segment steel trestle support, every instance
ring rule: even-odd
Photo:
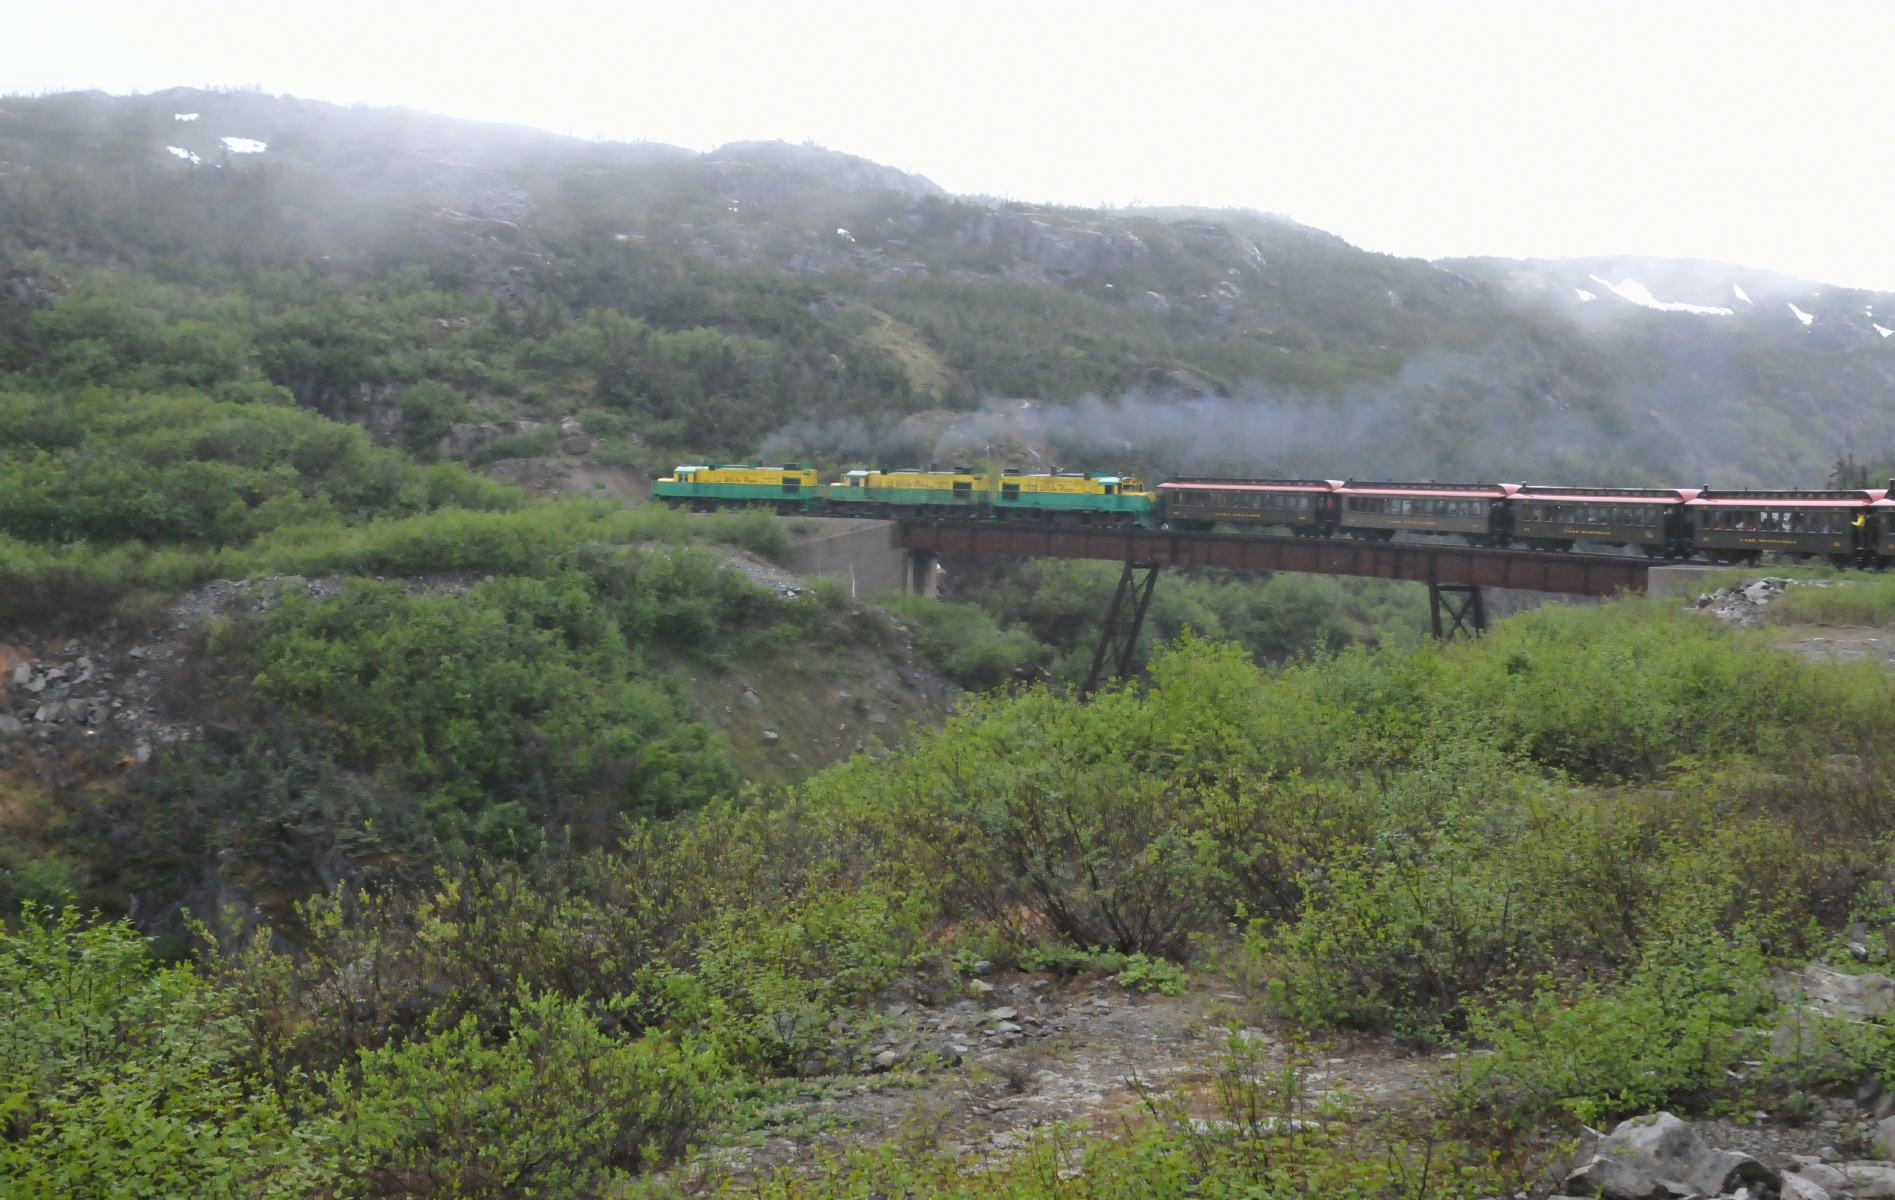
[[[1428,584],[1433,636],[1438,640],[1449,640],[1458,635],[1467,638],[1477,637],[1486,630],[1486,617],[1481,588],[1475,585],[1440,584],[1432,581]],[[1450,620],[1444,630],[1443,618],[1444,611]]]
[[[1159,563],[1136,563],[1128,558],[1106,617],[1090,671],[1080,693],[1082,698],[1091,694],[1100,684],[1109,659],[1115,678],[1124,678],[1127,674],[1161,567]],[[1141,570],[1146,573],[1141,581],[1135,574]],[[1133,605],[1130,614],[1126,612],[1128,601]]]

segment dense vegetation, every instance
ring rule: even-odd
[[[322,1185],[371,1195],[593,1194],[612,1173],[645,1170],[746,1112],[744,1097],[773,1080],[859,1071],[871,1027],[853,1006],[900,976],[952,995],[952,960],[1057,961],[1060,946],[1205,960],[1211,951],[1302,1028],[1362,1027],[1491,1048],[1455,1085],[1470,1129],[1523,1115],[1600,1119],[1661,1104],[1752,1106],[1869,1069],[1895,1075],[1895,1030],[1874,1024],[1798,1041],[1774,1057],[1754,1030],[1777,1019],[1769,966],[1823,953],[1850,920],[1880,921],[1892,683],[1877,669],[1810,666],[1672,609],[1626,603],[1522,615],[1473,646],[1337,654],[1267,673],[1237,650],[1191,639],[1153,662],[1150,689],[1107,693],[1086,704],[1041,689],[984,697],[898,758],[834,768],[780,799],[714,805],[583,854],[554,849],[450,869],[421,891],[337,892],[302,906],[288,955],[262,930],[189,966],[154,966],[130,930],[41,913],[8,934],[4,1054],[12,1092],[7,1169],[28,1195],[87,1189],[117,1169],[111,1146],[148,1145],[137,1169],[208,1194],[297,1194]],[[1171,1188],[1251,1186],[1264,1195],[1316,1195],[1348,1178],[1378,1194],[1406,1160],[1351,1124],[1293,1139],[1252,1124],[1193,1147],[1191,1124],[1158,1108],[1130,1142],[1098,1152]],[[953,1161],[889,1149],[848,1173],[958,1195]],[[1022,1196],[1053,1189],[1028,1155],[1006,1176]],[[785,1194],[831,1194],[821,1175],[778,1180]],[[1447,1187],[1488,1187],[1490,1166]]]

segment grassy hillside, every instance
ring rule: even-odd
[[[812,452],[832,461],[956,452],[1120,467],[1634,480],[1687,470],[1691,483],[1818,483],[1839,452],[1879,461],[1893,442],[1890,345],[1871,326],[1878,297],[1716,265],[1610,260],[1566,264],[1428,263],[1370,254],[1283,219],[1248,212],[1075,210],[951,197],[921,179],[815,147],[739,143],[702,156],[657,146],[584,143],[547,134],[246,93],[175,91],[141,98],[87,94],[9,99],[1,107],[0,366],[37,383],[287,389],[299,403],[426,454],[454,424],[497,424],[488,441],[573,416],[589,427],[592,453],[642,469],[682,456]],[[1641,309],[1591,276],[1653,288],[1662,301],[1733,307],[1734,317]],[[1003,426],[1020,398],[1048,406],[1032,428]],[[546,454],[550,443],[528,439],[485,454]],[[267,144],[258,154],[229,151],[231,137]]]

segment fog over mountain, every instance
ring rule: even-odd
[[[421,453],[469,454],[508,431],[573,417],[616,438],[622,466],[650,470],[681,456],[815,455],[827,465],[983,456],[1002,462],[1145,471],[1819,486],[1838,455],[1886,463],[1895,447],[1895,354],[1888,297],[1716,262],[1633,258],[1419,261],[1366,253],[1318,230],[1253,210],[1054,208],[951,195],[924,178],[818,146],[737,142],[703,155],[663,145],[582,141],[529,129],[259,94],[182,89],[131,98],[85,93],[0,100],[0,368],[75,384],[129,384],[130,337],[189,340],[180,328],[215,328],[222,357],[171,371],[170,385],[259,382]],[[350,321],[315,317],[365,305]]]

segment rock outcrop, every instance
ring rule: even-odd
[[[1709,1148],[1689,1123],[1665,1111],[1629,1119],[1595,1141],[1590,1158],[1567,1176],[1562,1191],[1567,1196],[1600,1196],[1615,1200],[1672,1200],[1687,1197],[1747,1196],[1755,1199],[1778,1191],[1783,1183],[1780,1174],[1746,1153]]]
[[[1694,607],[1726,621],[1731,621],[1741,626],[1752,626],[1762,620],[1766,609],[1785,595],[1790,587],[1810,587],[1847,586],[1846,581],[1788,579],[1780,577],[1767,577],[1752,581],[1740,587],[1725,587],[1698,596]]]

